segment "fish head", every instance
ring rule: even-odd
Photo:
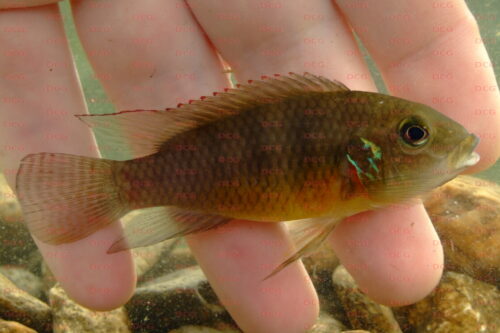
[[[428,106],[388,96],[379,95],[387,101],[377,112],[377,116],[373,117],[372,129],[368,127],[360,130],[351,141],[347,149],[348,162],[356,171],[357,176],[370,196],[376,201],[387,203],[396,202],[417,196],[445,183],[455,177],[461,172],[479,161],[479,156],[474,150],[479,141],[478,137],[470,133],[460,124],[448,117]]]

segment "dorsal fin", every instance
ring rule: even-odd
[[[229,115],[236,114],[250,107],[262,104],[274,103],[287,97],[299,95],[308,92],[329,92],[350,90],[341,83],[308,73],[301,75],[290,72],[289,74],[284,76],[276,74],[272,77],[263,76],[261,80],[254,81],[250,80],[247,84],[239,84],[234,88],[225,89],[224,92],[216,93],[212,96],[203,96],[198,100],[192,100],[187,104],[180,104],[176,109],[123,111],[116,113],[101,115],[77,115],[77,117],[95,130],[98,135],[106,136],[106,143],[111,143],[118,149],[126,151],[130,148],[135,158],[155,153],[163,143],[173,136],[177,134]]]

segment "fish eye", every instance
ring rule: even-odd
[[[407,120],[401,124],[400,129],[400,135],[404,142],[414,147],[418,147],[424,145],[428,140],[429,136],[429,132],[425,127],[414,120]]]

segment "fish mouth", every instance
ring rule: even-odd
[[[451,153],[449,159],[449,166],[459,172],[467,168],[476,164],[480,159],[480,155],[474,151],[479,142],[479,138],[473,134],[469,134]]]

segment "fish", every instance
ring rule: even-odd
[[[162,110],[130,110],[101,115],[77,115],[78,118],[118,147],[131,148],[133,159],[115,160],[46,152],[29,154],[21,160],[16,179],[16,188],[28,230],[40,241],[50,244],[73,242],[86,237],[136,209],[146,209],[148,216],[125,226],[123,236],[110,246],[109,254],[215,228],[236,219],[264,222],[290,222],[296,226],[294,236],[299,249],[269,275],[274,275],[289,264],[314,251],[342,219],[361,212],[411,200],[448,181],[479,161],[479,155],[474,150],[480,139],[449,117],[426,105],[379,93],[351,90],[340,82],[309,73],[298,74],[291,72],[286,75],[266,76],[184,104]]]

